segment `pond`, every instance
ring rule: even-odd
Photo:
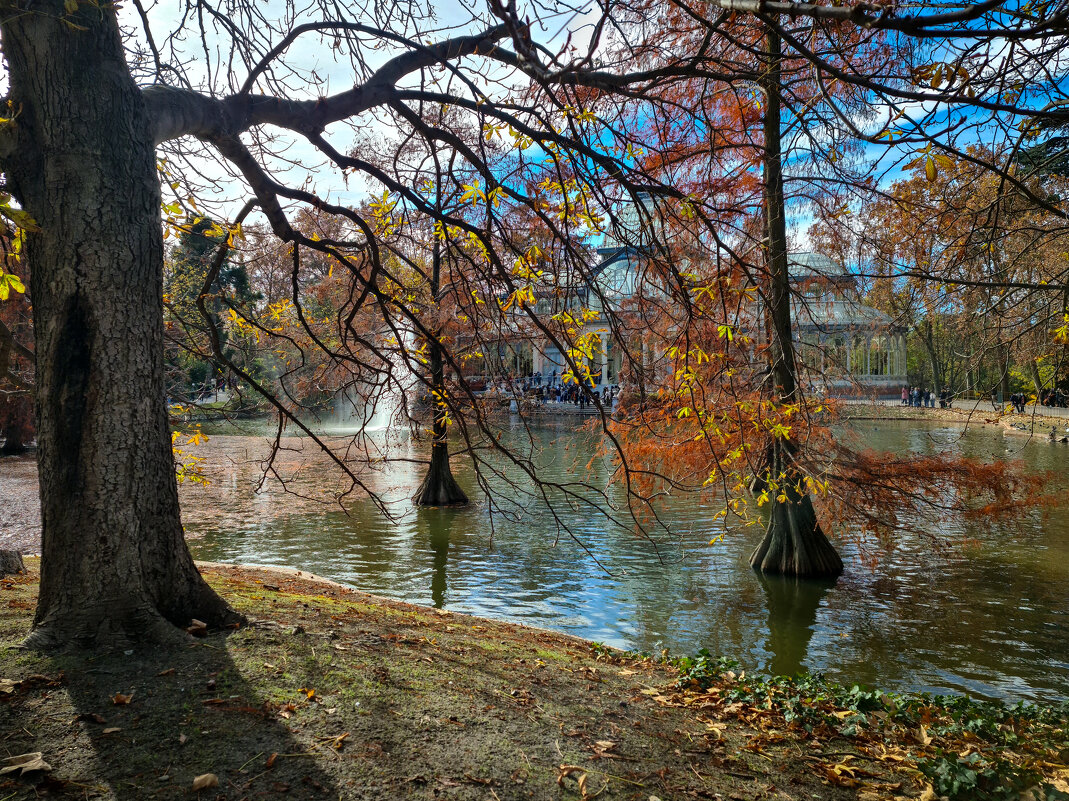
[[[273,480],[254,493],[265,445],[263,437],[218,435],[199,448],[211,486],[182,488],[186,531],[197,559],[294,566],[388,597],[563,631],[620,648],[690,654],[701,648],[737,659],[747,668],[787,675],[802,670],[819,671],[846,683],[858,682],[896,690],[952,692],[1012,700],[1061,700],[1069,691],[1069,499],[1044,515],[1037,512],[1011,533],[986,525],[942,533],[974,544],[936,549],[927,541],[904,536],[874,559],[862,560],[853,546],[842,546],[847,572],[833,585],[757,576],[746,563],[759,532],[750,529],[732,532],[712,546],[711,510],[691,499],[670,506],[672,534],[654,543],[585,510],[558,506],[575,537],[560,536],[544,506],[532,502],[513,519],[491,517],[484,502],[459,510],[415,510],[404,499],[412,495],[422,475],[419,465],[396,465],[361,476],[376,490],[397,501],[391,521],[360,496],[349,499],[347,512],[321,502],[338,487],[330,466],[305,440],[289,438],[277,464],[290,492]],[[889,451],[961,453],[984,459],[1021,459],[1033,469],[1067,472],[1069,446],[1033,442],[989,430],[881,421],[858,431],[872,446]],[[573,481],[591,459],[592,443],[565,427],[550,425],[530,433],[547,477]],[[473,478],[457,459],[457,478],[474,498]]]

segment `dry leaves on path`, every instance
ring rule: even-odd
[[[43,760],[43,752],[30,752],[1,760],[0,775],[17,772],[21,776],[34,771],[48,772],[52,770],[51,766]]]

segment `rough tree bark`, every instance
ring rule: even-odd
[[[21,453],[28,450],[32,436],[32,397],[27,393],[12,393],[5,395],[0,392],[0,455],[9,455]]]
[[[35,3],[33,11],[6,12],[0,20],[3,50],[9,66],[11,96],[18,110],[16,146],[2,165],[17,198],[41,229],[27,235],[25,253],[31,264],[36,348],[38,455],[42,517],[42,570],[39,602],[28,644],[43,647],[171,640],[183,636],[173,625],[188,625],[192,617],[217,625],[239,619],[199,576],[183,537],[164,395],[162,293],[163,244],[153,138],[143,98],[126,65],[114,8],[105,4],[65,17],[62,0]]]
[[[414,498],[416,506],[447,506],[468,504],[468,498],[453,477],[449,461],[447,411],[437,403],[445,391],[443,352],[436,333],[429,346],[429,366],[434,410],[431,461],[426,475]],[[441,246],[436,236],[433,247],[431,286],[432,296],[437,297],[440,288],[441,274]]]
[[[796,360],[793,344],[782,164],[781,121],[780,113],[781,47],[779,34],[769,25],[767,35],[767,61],[762,80],[766,100],[763,125],[765,154],[764,165],[764,197],[769,279],[767,306],[770,368],[779,400],[783,403],[797,402]],[[821,529],[810,496],[796,489],[799,477],[793,461],[794,447],[789,440],[776,438],[768,454],[769,475],[780,488],[762,509],[766,524],[764,537],[751,556],[750,563],[757,571],[798,576],[827,577],[840,575],[843,568],[841,559]]]
[[[26,569],[21,554],[18,550],[6,549],[0,549],[0,576],[5,576],[13,574],[22,574],[26,573]]]

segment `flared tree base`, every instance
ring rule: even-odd
[[[790,491],[786,501],[774,500],[767,507],[765,536],[750,558],[750,565],[759,572],[811,578],[835,578],[843,572],[843,561],[818,524],[812,502],[808,495],[798,496]]]
[[[247,621],[244,616],[230,607],[193,569],[189,576],[174,575],[165,597],[153,602],[143,587],[140,591],[129,589],[124,593],[107,592],[102,582],[100,597],[75,599],[69,593],[56,593],[54,597],[40,599],[33,629],[22,645],[39,651],[97,650],[136,647],[164,647],[188,643],[191,636],[185,629],[196,619],[211,628],[239,625]]]
[[[416,506],[433,507],[467,505],[469,501],[466,495],[456,482],[452,474],[449,461],[448,448],[444,443],[436,443],[432,449],[431,461],[427,475],[413,499]]]

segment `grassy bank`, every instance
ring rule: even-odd
[[[35,562],[29,574],[0,581],[0,758],[38,752],[50,769],[0,774],[0,798],[440,798],[819,799],[933,797],[964,786],[970,769],[997,791],[1048,782],[1052,794],[1068,774],[1064,710],[994,713],[995,706],[962,708],[830,688],[821,682],[753,681],[729,665],[702,658],[674,662],[632,657],[565,636],[378,599],[301,576],[219,567],[208,568],[209,580],[254,622],[241,630],[210,633],[176,650],[48,657],[14,648],[28,630],[36,593]],[[991,781],[981,775],[996,749],[1001,760]]]

